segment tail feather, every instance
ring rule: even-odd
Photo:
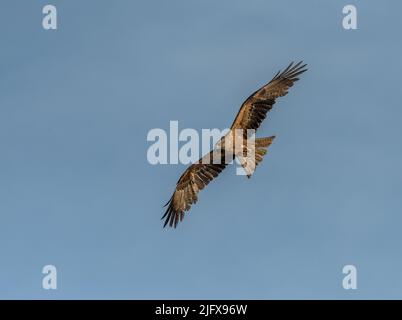
[[[251,176],[254,172],[257,166],[262,162],[263,158],[267,153],[267,149],[272,143],[275,138],[275,136],[271,136],[271,137],[260,138],[256,138],[254,142],[254,157],[252,158],[247,158],[247,156],[240,157],[240,161],[242,165],[246,172],[248,178],[252,177]]]
[[[267,153],[268,152],[267,150],[268,148],[272,143],[275,138],[275,136],[270,136],[272,137],[260,138],[256,138],[255,141],[255,147],[256,145],[255,152],[256,162],[256,166],[260,163],[262,162],[263,158]]]
[[[271,136],[271,137],[260,138],[256,138],[255,140],[255,144],[256,148],[266,148],[271,144],[275,138],[275,136]]]

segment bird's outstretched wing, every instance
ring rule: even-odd
[[[187,168],[178,180],[174,193],[166,205],[167,209],[162,219],[165,219],[164,227],[167,225],[176,227],[178,222],[183,220],[184,216],[184,212],[189,210],[192,204],[196,203],[198,199],[198,192],[203,189],[206,185],[219,175],[227,165],[225,158],[225,153],[224,149],[214,149],[203,157],[198,161]]]
[[[294,65],[292,61],[286,69],[281,72],[279,71],[270,82],[259,89],[246,99],[242,105],[230,129],[243,129],[246,136],[247,134],[247,129],[257,130],[260,125],[265,118],[267,114],[272,108],[275,102],[276,98],[284,96],[288,93],[288,89],[293,86],[295,81],[299,80],[298,76],[307,70],[306,65],[301,62]]]

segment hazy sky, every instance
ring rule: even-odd
[[[71,298],[248,299],[305,298],[402,298],[402,169],[401,44],[400,37],[402,4],[397,1],[351,1],[357,7],[358,30],[342,29],[342,8],[350,1],[184,0],[159,1],[63,0],[41,1],[1,0],[0,8],[0,298],[27,298],[48,299]],[[171,195],[184,165],[151,166],[147,160],[147,132],[153,128],[168,129],[170,120],[178,120],[180,129],[225,128],[230,125],[242,101],[293,59],[309,63],[309,70],[291,90],[288,96],[279,100],[259,131],[258,136],[277,135],[276,139],[264,161],[251,179],[235,175],[234,166],[228,169],[202,192],[198,203],[176,230],[162,229],[163,205]],[[58,31],[42,29],[42,6],[53,3],[58,9]],[[57,266],[58,290],[42,290],[42,268],[46,265]],[[342,268],[349,263],[357,267],[357,290],[344,290]]]

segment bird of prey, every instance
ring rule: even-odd
[[[164,226],[168,225],[172,227],[176,227],[179,221],[183,221],[184,213],[190,209],[191,205],[196,203],[198,199],[198,192],[203,189],[206,185],[219,175],[219,174],[236,156],[246,172],[247,176],[250,177],[256,167],[262,160],[267,151],[268,146],[273,142],[275,136],[251,139],[251,135],[260,125],[275,103],[277,98],[284,96],[288,93],[288,89],[293,86],[294,82],[300,79],[297,77],[307,70],[306,65],[301,62],[295,64],[291,63],[282,72],[280,71],[274,76],[272,80],[249,96],[243,103],[228,133],[220,139],[212,151],[188,167],[180,177],[178,181],[174,192],[167,204],[167,210],[161,219],[165,219]]]

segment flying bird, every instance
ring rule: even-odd
[[[272,80],[249,96],[243,103],[228,133],[219,140],[212,151],[188,167],[180,177],[176,185],[175,191],[168,202],[166,203],[167,209],[162,219],[165,219],[164,226],[176,227],[179,221],[183,220],[185,212],[189,210],[198,200],[198,193],[224,170],[228,163],[237,157],[246,172],[248,178],[252,175],[257,165],[261,162],[269,147],[274,140],[275,136],[263,138],[251,138],[275,103],[277,98],[284,96],[288,93],[288,89],[300,78],[297,77],[307,70],[306,65],[301,62],[296,64],[290,63],[284,70],[277,73]]]

